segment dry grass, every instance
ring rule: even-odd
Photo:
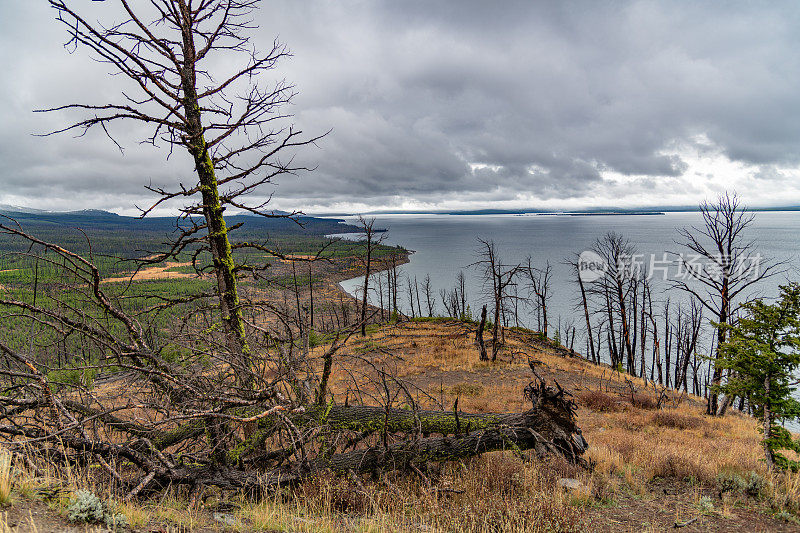
[[[681,429],[696,429],[702,427],[705,423],[703,419],[697,416],[683,415],[670,411],[657,411],[652,418],[652,423],[657,426]]]
[[[631,405],[639,409],[649,410],[656,409],[657,405],[656,399],[652,396],[646,394],[640,393],[635,393],[630,396],[629,400]]]
[[[800,511],[800,474],[769,474],[761,460],[760,436],[754,419],[734,413],[721,419],[704,416],[700,399],[674,394],[667,399],[667,409],[654,411],[656,392],[633,378],[637,392],[632,403],[624,375],[532,346],[523,335],[509,335],[497,363],[480,363],[470,326],[459,323],[422,323],[377,326],[365,340],[354,336],[338,357],[331,390],[342,399],[352,371],[366,368],[353,353],[408,380],[431,397],[451,407],[458,396],[461,410],[483,412],[517,411],[529,408],[520,392],[532,378],[527,357],[537,360],[539,372],[549,380],[555,379],[579,399],[578,421],[590,446],[586,456],[596,465],[593,471],[582,471],[558,461],[542,462],[523,454],[499,452],[425,471],[424,476],[387,473],[375,478],[322,477],[262,501],[251,501],[239,495],[219,494],[220,499],[235,503],[233,531],[427,531],[431,532],[578,531],[593,529],[589,517],[633,494],[638,501],[653,501],[661,497],[659,481],[686,488],[697,487],[697,494],[676,515],[681,521],[694,518],[702,493],[717,490],[720,473],[733,473],[745,479],[764,480],[757,494],[727,492],[714,502],[719,518],[740,514],[742,507],[767,502],[774,510]],[[146,504],[122,504],[117,507],[136,529],[158,523],[181,532],[219,527],[208,510],[187,510],[181,493],[173,490],[165,500]],[[15,482],[15,490],[35,495],[37,487],[54,483],[56,479],[70,488],[85,487],[98,491],[102,474],[43,466],[43,476]],[[578,478],[581,489],[569,493],[558,486],[559,478]],[[314,349],[314,354],[322,354],[326,346]]]
[[[13,529],[9,526],[8,521],[7,513],[3,512],[0,516],[0,533],[13,533]]]
[[[800,473],[784,472],[768,476],[762,488],[762,496],[769,501],[774,508],[785,510],[797,514],[800,510]]]
[[[188,506],[185,500],[172,496],[148,508],[151,512],[150,517],[155,520],[165,522],[181,531],[192,531],[208,524],[209,523],[207,515],[202,513],[196,508]]]
[[[11,470],[12,464],[12,457],[10,453],[4,449],[0,449],[0,505],[5,505],[9,504],[11,500],[12,482],[12,474]]]
[[[296,501],[302,501],[305,508],[312,511],[316,521],[320,517],[327,517],[327,524],[342,530],[463,532],[582,531],[586,526],[581,508],[591,493],[568,494],[555,483],[559,478],[579,475],[573,467],[558,462],[546,464],[522,459],[510,453],[496,453],[477,458],[464,465],[450,465],[427,479],[399,476],[369,485],[365,493],[362,483],[357,484],[348,479],[329,477],[309,482],[298,489]],[[265,510],[273,523],[286,524],[275,502],[267,504]]]
[[[543,375],[558,380],[580,400],[579,422],[590,445],[589,456],[601,465],[600,470],[612,474],[637,487],[655,478],[688,479],[713,485],[719,472],[730,470],[765,474],[764,464],[760,461],[759,433],[754,419],[736,414],[720,419],[704,417],[701,399],[671,393],[665,403],[670,409],[655,412],[657,393],[641,380],[617,373],[606,367],[591,365],[580,359],[567,357],[533,348],[524,337],[510,334],[497,363],[482,363],[478,359],[471,329],[463,324],[426,322],[396,326],[383,326],[364,341],[355,338],[353,346],[363,346],[365,342],[375,343],[403,358],[397,367],[398,372],[449,406],[458,396],[460,409],[482,412],[513,411],[527,408],[519,393],[531,378],[527,365],[528,356],[538,361]],[[625,378],[631,381],[638,391],[631,396]]]
[[[618,473],[624,464],[635,467],[642,480],[647,481],[657,477],[665,478],[688,479],[713,485],[719,472],[726,471],[756,472],[765,473],[765,468],[760,459],[760,440],[755,421],[743,416],[731,415],[722,419],[709,418],[705,420],[699,417],[700,407],[687,404],[668,412],[651,413],[635,409],[622,413],[590,414],[582,418],[584,433],[591,444],[589,455],[603,465],[603,469]]]

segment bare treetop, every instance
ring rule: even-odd
[[[146,187],[161,197],[141,212],[143,217],[168,200],[183,200],[182,216],[189,221],[181,224],[167,251],[144,261],[152,263],[176,257],[189,247],[194,250],[193,264],[198,273],[208,270],[196,262],[199,253],[208,252],[212,259],[211,269],[217,277],[217,293],[231,351],[245,362],[249,352],[236,277],[243,271],[256,272],[261,268],[236,259],[234,250],[278,255],[263,243],[232,242],[228,234],[242,225],[228,226],[223,212],[230,206],[262,216],[287,216],[264,210],[268,200],[249,204],[243,197],[264,192],[260,189],[277,176],[307,170],[293,162],[295,148],[317,140],[301,138],[301,132],[285,122],[289,115],[282,110],[295,93],[293,87],[282,80],[266,86],[261,75],[275,68],[278,61],[288,55],[286,48],[275,40],[266,53],[260,53],[249,39],[254,27],[251,17],[258,0],[152,0],[133,3],[128,0],[118,0],[122,21],[109,24],[89,21],[64,0],[48,0],[69,32],[68,48],[89,48],[95,59],[111,65],[112,74],[126,77],[130,88],[123,91],[118,102],[96,104],[74,103],[42,111],[80,110],[91,116],[50,134],[76,130],[83,134],[98,126],[113,140],[108,125],[126,119],[152,127],[145,143],[167,142],[170,155],[175,146],[183,147],[192,157],[196,181],[168,190],[150,185]]]
[[[89,21],[64,0],[49,0],[59,19],[68,27],[70,38],[66,46],[72,50],[84,46],[92,51],[95,59],[111,65],[115,74],[122,74],[129,82],[117,102],[98,104],[75,103],[39,111],[81,110],[92,115],[49,134],[77,130],[81,135],[98,126],[113,140],[109,125],[122,119],[134,120],[152,126],[151,133],[142,141],[155,145],[165,141],[171,152],[175,145],[183,146],[196,157],[207,151],[210,163],[217,172],[221,203],[256,214],[274,216],[271,212],[264,212],[265,202],[250,206],[240,198],[282,174],[290,174],[309,169],[294,163],[293,148],[314,142],[320,137],[301,139],[302,132],[286,122],[292,116],[283,110],[295,94],[295,87],[284,80],[266,83],[260,75],[275,68],[279,60],[290,55],[285,45],[275,40],[266,52],[259,52],[249,38],[253,30],[252,14],[258,0],[154,0],[136,3],[135,9],[129,0],[118,0],[127,19],[106,25]],[[196,196],[202,187],[198,184],[181,184],[173,191],[150,186],[162,198],[141,212],[146,214],[166,200]],[[202,206],[194,201],[183,208],[186,215],[201,214]]]
[[[754,221],[755,215],[742,205],[738,195],[725,193],[713,203],[705,201],[699,206],[703,224],[680,229],[681,244],[686,247],[696,260],[687,259],[684,255],[677,254],[679,263],[690,279],[699,282],[699,287],[683,280],[673,281],[672,285],[697,297],[709,310],[718,315],[725,305],[727,314],[735,312],[734,302],[741,293],[764,279],[782,272],[783,263],[763,260],[757,252],[755,239],[748,238],[747,231]],[[723,300],[710,297],[721,293],[726,294]]]

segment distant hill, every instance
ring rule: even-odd
[[[155,232],[169,233],[175,230],[178,223],[184,226],[191,225],[188,221],[179,221],[174,217],[147,217],[143,219],[125,216],[101,210],[86,210],[70,212],[15,211],[13,206],[0,206],[0,213],[12,218],[24,226],[62,226],[90,231],[95,229]],[[356,232],[359,228],[344,223],[343,219],[300,216],[285,218],[261,217],[250,214],[225,217],[229,227],[241,223],[239,233],[262,232],[281,235],[324,235],[334,233]],[[289,214],[275,211],[275,214]]]
[[[0,204],[0,213],[47,213],[47,211],[37,209],[29,208],[7,204]]]
[[[79,253],[86,253],[91,249],[95,254],[131,257],[140,257],[143,252],[151,253],[162,250],[174,240],[179,227],[189,228],[192,222],[171,217],[148,217],[141,219],[99,210],[88,210],[72,212],[25,212],[0,210],[1,214],[14,220],[29,234]],[[291,218],[271,218],[248,215],[226,216],[227,227],[236,229],[230,233],[231,240],[257,242],[280,248],[294,249],[301,243],[321,239],[324,235],[359,232],[359,228],[343,223],[343,219],[302,216]],[[7,252],[24,252],[26,248],[25,242],[0,232],[0,257]],[[11,227],[15,223],[0,217],[0,222]],[[202,219],[197,218],[196,223],[202,223]]]

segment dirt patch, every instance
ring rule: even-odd
[[[17,533],[37,532],[41,533],[58,532],[70,533],[104,531],[105,529],[98,526],[81,525],[71,524],[43,502],[30,500],[23,498],[16,498],[11,505],[3,509],[0,515],[0,527],[4,523],[7,527],[0,530]]]
[[[180,279],[197,278],[197,275],[193,273],[170,271],[170,269],[192,265],[187,261],[186,263],[170,263],[166,265],[150,267],[142,269],[133,276],[117,276],[104,279],[101,283],[123,283],[131,281],[144,281],[166,279]]]
[[[751,502],[747,505],[738,505],[732,502],[727,505],[712,491],[699,490],[679,481],[659,480],[648,484],[646,495],[618,493],[614,502],[609,502],[607,506],[587,509],[590,529],[600,531],[663,531],[699,532],[727,532],[731,531],[750,532],[798,532],[798,525],[770,518],[768,508]],[[713,510],[704,512],[697,503],[702,497],[713,506]],[[674,528],[676,523],[685,524],[679,529]]]
[[[313,260],[317,257],[313,255],[294,254],[290,254],[279,260],[282,262],[290,262],[300,260]]]

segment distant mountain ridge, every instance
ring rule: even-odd
[[[41,213],[39,214],[47,213],[48,211],[11,205],[9,204],[0,204],[0,213],[6,214],[7,213]]]
[[[190,226],[190,221],[173,217],[148,217],[142,218],[119,215],[112,212],[94,209],[66,212],[53,212],[23,208],[0,204],[0,214],[14,219],[25,227],[46,226],[50,228],[59,225],[72,228],[151,232],[169,233],[175,231],[177,226]],[[303,215],[284,217],[290,213],[278,211],[272,211],[280,217],[262,217],[248,213],[233,215],[226,217],[229,227],[240,223],[245,231],[267,232],[278,234],[291,234],[322,235],[337,233],[346,233],[359,231],[357,227],[346,224],[342,218],[323,218]],[[203,220],[198,216],[197,222]]]

